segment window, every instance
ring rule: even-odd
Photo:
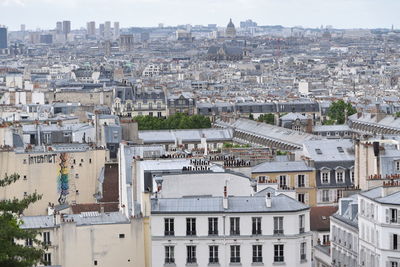
[[[305,232],[305,215],[303,214],[301,215],[299,215],[299,233],[301,234]]]
[[[298,187],[305,187],[305,175],[298,175],[297,178],[297,183]]]
[[[189,245],[191,246],[187,246],[187,263],[195,263],[197,262],[196,255],[196,246],[195,246]]]
[[[261,217],[253,217],[252,220],[252,235],[260,235],[262,234],[261,227]]]
[[[43,258],[43,259],[45,266],[48,266],[52,265],[51,262],[51,253],[44,253]]]
[[[231,218],[230,219],[230,234],[233,235],[240,235],[240,218],[238,217],[233,217]]]
[[[254,245],[252,246],[253,248],[253,263],[261,263],[263,262],[262,253],[262,245]]]
[[[287,186],[286,179],[286,175],[280,175],[279,178],[279,187],[285,189]]]
[[[398,250],[399,248],[399,235],[397,234],[392,234],[391,243],[391,249],[394,250]]]
[[[50,237],[50,232],[43,232],[43,241],[45,245],[49,245],[51,244]]]
[[[211,235],[218,235],[218,218],[208,218],[208,234]]]
[[[284,262],[284,245],[282,244],[278,244],[280,245],[274,245],[274,262]]]
[[[393,223],[397,223],[398,221],[398,213],[397,209],[390,209],[390,222]]]
[[[391,261],[389,266],[392,267],[398,267],[398,262],[395,262]]]
[[[218,246],[214,245],[210,245],[212,246],[209,246],[209,263],[217,263],[219,262],[218,255]]]
[[[298,196],[298,201],[304,203],[305,203],[305,194],[303,193],[299,193]]]
[[[306,259],[306,242],[302,242],[300,245],[300,259],[301,261],[305,261]]]
[[[283,228],[283,217],[274,217],[274,235],[279,235],[284,233]]]
[[[259,176],[258,181],[260,183],[266,183],[266,177],[264,176]]]
[[[196,218],[186,218],[186,222],[187,228],[186,232],[188,236],[192,236],[196,235]]]
[[[164,221],[164,235],[167,236],[174,236],[174,219],[172,218],[165,218]]]
[[[240,263],[240,246],[238,245],[232,245],[230,246],[231,250],[231,254],[230,261],[232,263]]]
[[[322,183],[329,183],[329,172],[325,171],[321,173],[322,181]]]
[[[338,170],[337,172],[336,170],[336,179],[337,183],[344,183],[344,172],[342,170]]]
[[[30,238],[29,238],[25,240],[25,246],[33,246],[33,240]]]
[[[395,161],[396,171],[400,171],[400,161]]]
[[[96,267],[98,263],[97,260],[94,260],[94,264]]]
[[[165,262],[166,264],[170,263],[174,263],[175,262],[174,255],[174,246],[165,246]]]
[[[330,240],[329,239],[329,235],[323,235],[323,245],[329,245]]]
[[[351,171],[350,174],[351,182],[354,183],[355,179],[355,175],[354,171]]]
[[[323,190],[322,193],[322,202],[329,202],[329,190]]]
[[[125,238],[125,234],[119,234],[119,238]]]

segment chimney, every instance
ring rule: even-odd
[[[105,212],[104,207],[105,206],[100,206],[100,213],[104,214],[103,213]]]
[[[266,201],[266,206],[267,208],[271,208],[272,204],[271,195],[271,193],[267,193],[265,201]]]
[[[227,190],[227,186],[224,186],[224,192],[223,203],[223,207],[224,209],[228,209],[228,199]]]

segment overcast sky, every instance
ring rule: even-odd
[[[155,26],[162,22],[166,25],[191,24],[193,25],[200,24],[204,25],[214,23],[224,27],[231,17],[237,27],[240,21],[251,18],[260,25],[273,25],[315,27],[323,25],[331,25],[337,28],[390,28],[393,23],[396,28],[400,28],[400,0],[0,0],[0,24],[6,25],[12,30],[19,29],[20,24],[26,24],[27,29],[50,29],[55,28],[56,21],[65,20],[71,20],[73,29],[85,26],[87,21],[93,20],[97,23],[107,21],[119,21],[121,27],[136,26]]]

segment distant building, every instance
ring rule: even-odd
[[[120,35],[120,27],[119,22],[114,22],[113,34],[113,38],[116,39],[118,39]]]
[[[109,40],[110,38],[111,40],[111,33],[112,35],[111,28],[111,23],[110,21],[106,21],[104,25],[104,35],[105,39]]]
[[[227,26],[225,33],[225,37],[230,38],[235,38],[236,36],[236,30],[234,25],[232,21],[232,19],[230,19],[230,21]]]
[[[49,34],[42,34],[44,35],[40,35],[40,43],[47,44],[52,44],[53,42],[53,35]]]
[[[240,60],[243,58],[243,49],[239,47],[228,46],[224,44],[225,45],[219,46],[212,46],[208,49],[207,54],[207,59],[216,61],[223,60],[233,61]]]
[[[87,25],[87,35],[92,37],[96,35],[96,25],[95,21],[90,21],[92,22],[88,22]]]
[[[62,32],[66,35],[68,35],[71,31],[71,21],[63,21],[62,24]]]
[[[105,33],[105,25],[103,24],[99,24],[99,33],[100,37],[104,37]]]
[[[7,28],[5,27],[0,26],[0,49],[6,49],[8,47],[8,43]]]
[[[56,24],[56,32],[57,34],[61,34],[63,31],[63,23],[60,21],[59,20]]]
[[[121,34],[119,37],[119,50],[124,52],[128,52],[132,50],[133,49],[134,39],[133,35],[131,34]]]

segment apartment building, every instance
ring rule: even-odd
[[[337,201],[343,196],[344,192],[354,190],[354,150],[352,141],[347,139],[334,139],[336,140],[312,141],[308,141],[304,143],[303,150],[303,159],[309,161],[309,165],[314,167],[316,171],[317,205],[321,206],[336,205]]]
[[[259,191],[271,185],[277,185],[277,188],[285,190],[295,190],[297,200],[310,206],[317,206],[316,195],[315,168],[308,166],[305,161],[276,161],[274,162],[268,162],[262,163],[252,168],[251,173],[252,178],[257,180],[257,190]]]
[[[27,195],[34,193],[42,194],[42,199],[32,205],[25,211],[25,215],[46,215],[49,203],[56,205],[83,203],[91,203],[96,201],[97,190],[98,186],[98,179],[106,161],[108,160],[108,151],[104,149],[92,148],[85,144],[68,144],[66,145],[54,145],[50,147],[37,147],[26,150],[22,148],[0,150],[0,177],[7,175],[11,175],[15,173],[20,175],[20,179],[9,186],[0,188],[0,199],[5,199],[22,198]]]
[[[276,195],[240,197],[228,197],[226,193],[224,197],[210,197],[156,198],[152,199],[151,224],[152,246],[152,261],[154,267],[165,266],[248,266],[254,265],[261,266],[283,265],[290,266],[311,266],[311,238],[309,218],[309,207],[285,195]]]

